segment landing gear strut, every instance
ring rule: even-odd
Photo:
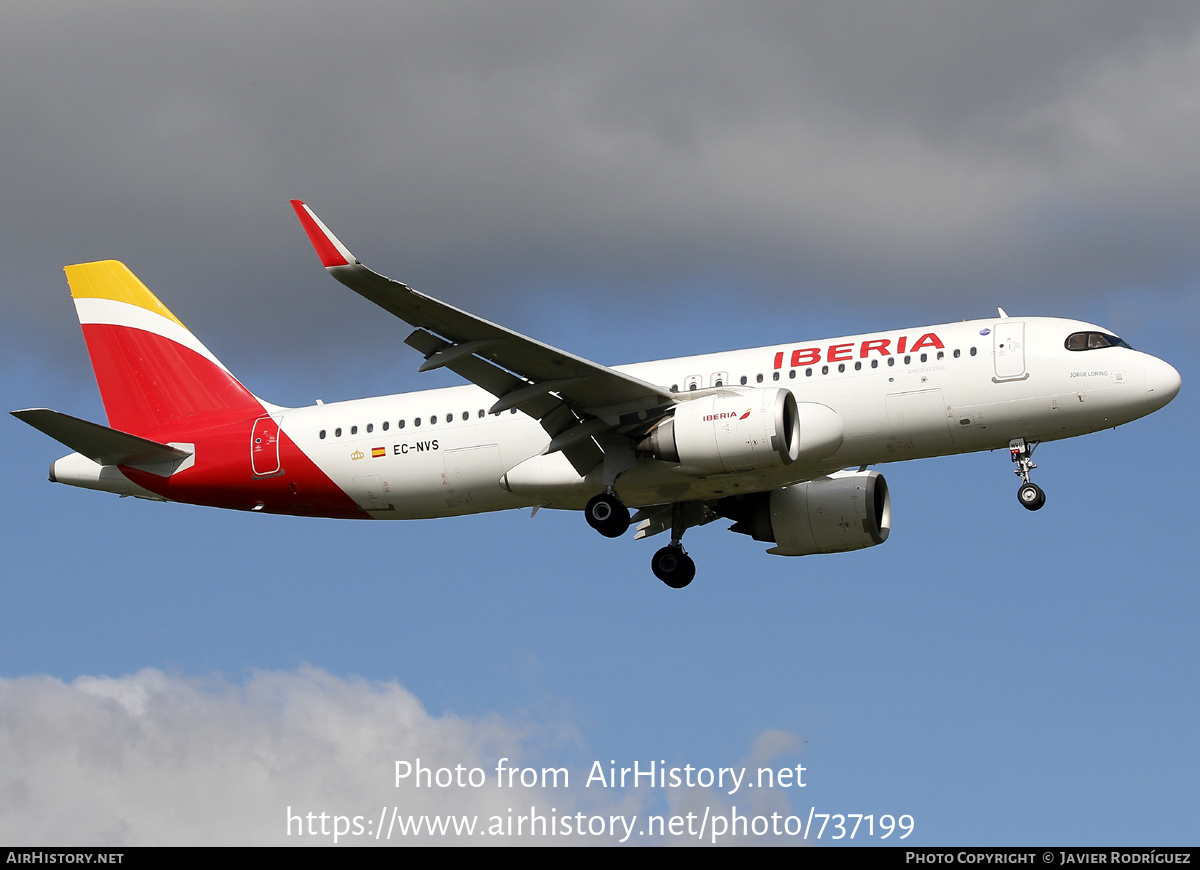
[[[1022,506],[1031,511],[1039,510],[1045,503],[1046,497],[1042,489],[1030,480],[1030,471],[1038,466],[1032,461],[1032,455],[1039,442],[1026,442],[1022,439],[1013,439],[1010,443],[1010,454],[1012,461],[1019,465],[1014,471],[1023,481],[1018,491],[1018,500]]]
[[[585,507],[585,516],[588,524],[602,535],[611,538],[620,537],[630,525],[630,513],[611,487],[606,492],[594,496]]]
[[[696,568],[695,563],[682,547],[682,537],[687,528],[705,522],[704,505],[699,502],[678,502],[671,505],[671,542],[656,552],[651,561],[651,568],[656,577],[672,588],[679,589],[686,587],[694,579]]]

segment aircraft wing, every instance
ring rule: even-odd
[[[548,452],[561,450],[582,475],[601,460],[602,449],[592,440],[611,428],[638,425],[657,415],[642,413],[674,404],[675,396],[668,390],[566,352],[472,315],[368,269],[337,239],[304,202],[293,200],[292,205],[326,270],[340,282],[417,329],[404,341],[425,355],[420,371],[446,367],[497,396],[492,413],[516,408],[540,421],[552,439]]]

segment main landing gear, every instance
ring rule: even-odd
[[[716,515],[706,511],[702,502],[683,502],[670,505],[671,527],[671,542],[656,552],[651,561],[651,567],[655,576],[671,588],[685,588],[694,579],[696,567],[694,562],[682,547],[682,536],[686,529],[715,519]],[[631,519],[629,511],[611,487],[607,491],[591,498],[585,508],[585,516],[589,525],[606,537],[615,538],[621,536],[629,526]],[[657,513],[662,524],[651,534],[665,530],[665,513]],[[644,535],[640,529],[639,538]]]
[[[607,491],[593,497],[585,506],[585,514],[588,524],[602,535],[611,538],[619,537],[628,529],[630,522],[630,513],[611,487]]]
[[[691,582],[695,575],[695,563],[683,548],[681,543],[673,540],[671,544],[667,545],[656,552],[651,561],[651,568],[656,577],[672,588],[678,589],[686,587]]]
[[[651,561],[651,568],[656,577],[672,588],[679,589],[686,587],[694,579],[696,568],[695,563],[682,547],[682,536],[687,529],[693,526],[703,524],[709,520],[704,504],[700,502],[676,502],[671,504],[671,542],[656,552]]]
[[[1010,454],[1012,461],[1019,465],[1014,471],[1023,481],[1018,490],[1018,500],[1022,506],[1031,511],[1039,510],[1045,503],[1046,497],[1042,489],[1030,480],[1030,471],[1038,466],[1032,461],[1032,455],[1039,442],[1026,442],[1022,439],[1013,439],[1010,443]]]

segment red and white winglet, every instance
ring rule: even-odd
[[[290,202],[310,241],[324,266],[328,268],[358,264],[358,260],[324,224],[302,200],[291,200]]]

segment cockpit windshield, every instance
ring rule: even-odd
[[[1066,349],[1073,351],[1091,350],[1110,347],[1120,347],[1133,349],[1128,343],[1114,335],[1098,332],[1078,332],[1070,335],[1065,342]]]

